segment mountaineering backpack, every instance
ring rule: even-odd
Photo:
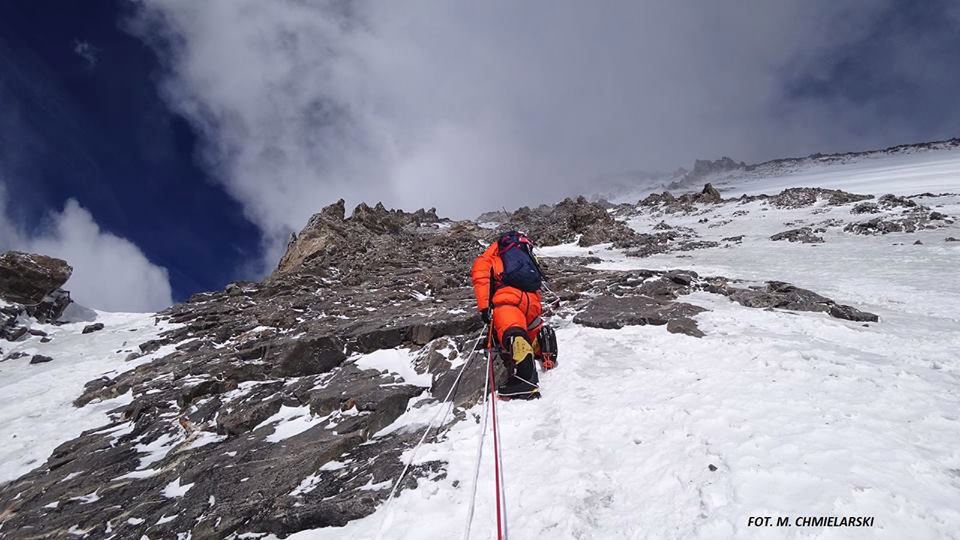
[[[543,276],[538,264],[532,253],[533,243],[524,235],[515,230],[502,234],[498,241],[498,250],[503,263],[504,269],[500,279],[506,285],[528,292],[536,292],[541,288]]]
[[[539,332],[537,340],[539,344],[542,365],[544,370],[550,370],[557,366],[558,345],[555,332],[548,324],[543,324]]]

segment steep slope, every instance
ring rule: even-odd
[[[848,172],[839,168],[819,189],[793,189],[735,198],[711,188],[607,208],[581,199],[484,218],[523,227],[553,245],[541,248],[551,287],[563,301],[551,314],[561,343],[560,368],[542,375],[543,400],[501,406],[508,523],[513,537],[607,538],[830,537],[830,529],[749,530],[747,516],[864,515],[876,518],[867,535],[893,538],[949,536],[960,524],[956,442],[960,436],[958,368],[960,286],[955,279],[960,244],[945,239],[959,236],[960,196],[885,197],[909,171],[865,194],[838,191]],[[4,349],[56,356],[49,364],[29,365],[25,356],[2,362],[3,375],[18,378],[49,434],[10,453],[20,459],[0,491],[0,538],[44,537],[131,538],[374,538],[447,538],[462,532],[472,486],[485,358],[469,351],[480,331],[467,275],[470,261],[494,236],[489,227],[440,219],[431,210],[409,213],[362,205],[347,218],[342,202],[324,209],[293,239],[276,272],[262,283],[235,283],[220,292],[201,294],[154,317],[94,314],[105,328],[85,335],[78,323],[48,325],[51,342],[27,332]],[[481,469],[473,538],[495,538],[491,452],[487,447]],[[31,430],[19,402],[0,402],[0,437],[7,440]],[[396,499],[383,504],[428,421],[439,413],[444,426],[426,439]],[[455,397],[459,409],[445,414],[439,402],[464,364],[467,368]],[[960,185],[941,182],[939,191],[960,192]],[[42,328],[22,317],[18,324]]]

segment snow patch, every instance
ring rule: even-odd
[[[428,373],[420,374],[412,366],[418,354],[402,348],[384,349],[356,357],[355,362],[357,367],[361,369],[374,369],[378,371],[387,371],[398,375],[407,383],[418,386],[429,387],[432,383],[432,376]]]

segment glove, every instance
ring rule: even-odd
[[[480,316],[484,324],[489,324],[491,321],[491,308],[487,308],[485,309],[480,310]]]

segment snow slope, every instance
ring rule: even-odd
[[[815,164],[801,167],[772,176],[760,173],[740,174],[715,178],[715,184],[726,196],[766,192],[770,193],[791,187],[821,187],[868,193],[892,193],[896,195],[911,195],[925,192],[958,191],[960,172],[960,147],[898,155],[880,154],[852,160],[839,164]]]
[[[173,327],[162,322],[156,325],[153,314],[106,313],[82,309],[74,305],[68,309],[67,320],[72,313],[82,315],[73,322],[57,326],[33,323],[31,327],[46,332],[52,340],[48,343],[40,343],[37,337],[15,343],[4,343],[4,356],[18,352],[27,353],[26,357],[0,362],[0,479],[0,483],[15,479],[42,464],[56,447],[88,430],[108,423],[107,412],[129,402],[129,395],[77,408],[72,403],[82,392],[85,383],[102,375],[113,376],[171,351],[164,350],[130,361],[124,360],[140,344]],[[94,322],[104,323],[104,330],[82,335],[82,328]],[[54,361],[38,364],[29,364],[34,353],[52,357]]]
[[[711,310],[697,317],[704,339],[668,333],[661,327],[628,327],[621,330],[592,329],[557,320],[561,367],[542,376],[543,400],[535,401],[500,404],[509,534],[511,538],[703,538],[960,538],[960,321],[960,243],[944,243],[944,236],[960,237],[960,228],[867,238],[828,231],[824,245],[771,242],[768,235],[784,230],[787,222],[826,220],[835,209],[764,210],[757,207],[728,205],[694,216],[670,218],[670,224],[694,227],[706,240],[745,234],[742,245],[634,260],[614,251],[591,249],[605,268],[682,268],[733,278],[788,281],[880,315],[880,322],[866,325],[831,318],[824,314],[750,309],[704,292],[684,298]],[[295,539],[374,538],[385,521],[390,524],[383,538],[414,539],[460,537],[467,511],[479,423],[454,424],[444,441],[424,447],[415,461],[448,460],[446,478],[420,481],[417,489],[404,491],[387,508],[345,527],[302,532]],[[787,186],[809,185],[879,193],[960,192],[960,157],[931,159],[931,154],[910,154],[889,160],[878,159],[807,172],[805,176],[726,183],[726,192],[775,192]],[[496,538],[491,439],[486,437],[472,538]],[[870,528],[749,528],[748,517],[873,516]],[[960,196],[922,200],[949,215],[960,216]],[[587,254],[583,248],[561,246],[544,250],[546,255]],[[645,232],[657,220],[637,217],[630,224]],[[744,208],[749,214],[714,228]]]

